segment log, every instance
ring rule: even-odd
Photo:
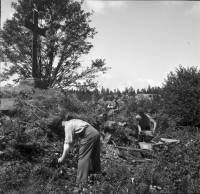
[[[134,148],[128,147],[118,146],[114,146],[114,148],[116,148],[126,150],[130,150],[140,152],[145,152],[143,153],[148,152],[152,152],[152,150],[144,149]]]
[[[153,160],[151,159],[134,159],[131,161],[135,163],[138,162],[140,163],[145,162],[153,162]]]

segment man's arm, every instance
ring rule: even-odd
[[[138,122],[138,133],[139,135],[141,131],[141,127]]]
[[[67,143],[64,143],[63,153],[61,157],[58,159],[58,163],[62,163],[66,157],[66,156],[69,151],[71,147],[71,144]]]
[[[147,116],[154,125],[153,132],[154,134],[157,124],[157,122],[150,116],[146,114]]]
[[[119,111],[119,106],[118,102],[114,102],[114,104],[113,109],[117,111],[118,109]]]
[[[73,142],[73,136],[72,129],[69,124],[69,122],[62,122],[62,126],[63,126],[66,128],[64,129],[65,133],[65,140],[64,145],[63,152],[62,156],[58,159],[58,163],[62,163],[66,157],[66,156],[69,151],[71,147],[71,143]]]
[[[118,111],[119,110],[119,106],[117,106],[119,105],[115,106],[114,111]]]

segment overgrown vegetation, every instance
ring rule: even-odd
[[[196,125],[200,124],[199,120],[200,114],[200,71],[196,68],[198,67],[191,67],[185,68],[180,66],[179,69],[176,69],[175,73],[171,72],[168,76],[166,83],[164,84],[163,95],[162,95],[165,102],[164,104],[164,108],[165,112],[173,118],[175,119],[179,119],[179,122],[183,125]]]
[[[187,69],[180,67],[177,74],[170,74],[165,85],[162,89],[161,98],[157,98],[152,101],[146,100],[137,102],[133,95],[131,98],[123,98],[123,95],[119,100],[120,108],[120,112],[110,119],[120,122],[127,122],[127,127],[123,127],[117,126],[112,130],[107,133],[103,133],[103,126],[98,124],[102,122],[97,116],[101,111],[104,104],[98,103],[98,98],[85,102],[78,99],[77,94],[68,93],[64,93],[59,90],[51,89],[42,91],[38,89],[25,89],[16,96],[16,92],[2,90],[2,96],[7,97],[18,97],[18,104],[14,112],[2,112],[0,116],[0,193],[24,194],[57,193],[96,193],[100,194],[113,193],[153,193],[155,194],[160,193],[164,194],[169,193],[200,193],[199,180],[200,174],[200,139],[199,128],[195,125],[199,122],[198,117],[189,117],[194,119],[187,125],[183,122],[186,115],[190,116],[193,105],[193,101],[197,102],[199,99],[198,95],[184,95],[178,100],[174,101],[172,94],[181,96],[182,92],[192,91],[190,87],[178,87],[174,90],[173,84],[179,83],[179,79],[187,75],[187,84],[191,83],[195,76],[199,76],[198,72],[193,68]],[[60,107],[64,107],[69,112],[73,113],[75,117],[84,119],[97,127],[101,135],[101,160],[103,173],[94,177],[92,185],[75,185],[76,174],[78,141],[74,146],[74,149],[70,152],[64,164],[58,165],[57,160],[62,152],[63,142],[51,130],[48,125],[53,117],[60,114]],[[158,123],[155,140],[161,137],[179,139],[181,143],[165,145],[155,148],[153,155],[149,155],[147,159],[142,158],[140,154],[131,150],[125,151],[115,148],[115,146],[137,147],[136,141],[137,133],[137,128],[135,120],[136,111],[139,106],[145,108]],[[189,109],[183,114],[171,114],[171,108],[174,103],[174,111]],[[193,91],[199,92],[199,80],[198,84],[192,88]],[[192,106],[185,106],[184,102],[186,99]],[[195,70],[194,75],[189,72]],[[182,103],[175,103],[182,99]],[[198,105],[195,110],[199,111]],[[167,94],[171,91],[170,95]]]

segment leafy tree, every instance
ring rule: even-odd
[[[110,95],[110,91],[109,88],[106,88],[106,95]]]
[[[185,68],[181,66],[175,70],[175,73],[171,72],[170,73],[165,81],[162,94],[163,102],[164,106],[164,110],[175,119],[179,119],[179,122],[184,125],[195,125],[200,123],[200,71],[196,68],[198,67],[191,67]]]
[[[145,88],[141,89],[140,93],[145,94],[147,93]]]
[[[126,95],[127,93],[128,95],[129,91],[128,86],[127,88],[126,86],[124,91],[122,91],[122,94]]]
[[[134,96],[135,95],[135,91],[131,85],[129,88],[129,94],[130,96]]]
[[[149,85],[147,89],[147,94],[151,94],[152,92],[151,86]]]
[[[98,100],[99,97],[99,93],[100,93],[98,89],[96,87],[93,92],[93,93]]]
[[[161,92],[161,88],[159,87],[152,87],[151,89],[151,93],[154,94],[160,94]]]
[[[106,97],[106,87],[105,89],[102,85],[100,93],[101,95],[101,97]]]
[[[121,97],[122,96],[121,92],[117,87],[117,91],[116,92],[118,97]]]
[[[12,19],[7,19],[3,26],[2,35],[3,42],[1,49],[3,54],[1,58],[4,58],[4,61],[9,62],[13,65],[9,66],[6,66],[1,76],[6,80],[11,76],[17,73],[19,77],[13,81],[19,82],[20,80],[31,76],[32,52],[31,54],[32,46],[32,32],[23,26],[23,22],[25,18],[30,21],[32,21],[33,15],[32,9],[36,7],[38,11],[39,27],[46,28],[46,37],[38,37],[38,76],[41,80],[48,81],[51,87],[67,87],[72,86],[80,88],[83,87],[88,87],[92,88],[96,87],[98,82],[93,79],[105,72],[109,69],[105,66],[105,60],[100,59],[92,60],[91,66],[88,66],[84,68],[81,66],[80,57],[83,55],[88,54],[93,45],[88,40],[89,38],[93,39],[95,34],[97,33],[95,29],[89,26],[89,22],[91,22],[90,17],[93,13],[85,12],[81,9],[82,2],[80,2],[69,0],[18,0],[18,3],[12,2],[11,5],[15,10]]]

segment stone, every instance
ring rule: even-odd
[[[3,97],[0,102],[1,102],[0,107],[0,111],[7,110],[14,110],[16,107],[16,98],[7,98],[3,99]]]

